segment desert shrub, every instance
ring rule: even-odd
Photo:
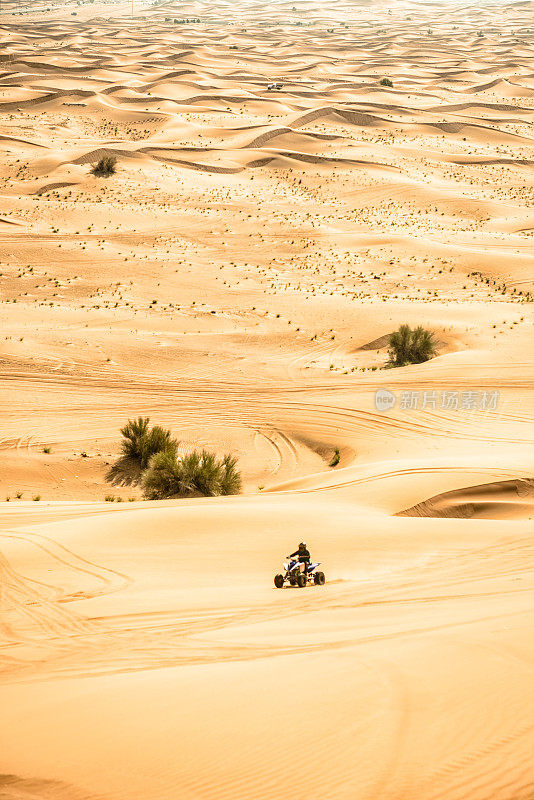
[[[217,496],[239,493],[241,486],[241,477],[237,467],[237,459],[228,454],[220,460],[212,453],[205,450],[199,451],[194,450],[179,459],[172,451],[167,450],[158,453],[151,459],[149,468],[145,472],[142,479],[145,498],[153,500],[174,497],[201,496]]]
[[[114,156],[104,156],[92,167],[91,171],[95,176],[100,177],[106,177],[111,175],[115,173],[116,171],[117,158]]]
[[[183,494],[185,488],[181,480],[181,470],[179,469],[177,459],[173,454],[164,451],[155,455],[152,459],[150,468],[146,470],[142,477],[142,481],[144,494],[147,499],[159,499],[172,496],[176,493]]]
[[[197,451],[193,450],[182,458],[180,462],[183,484],[188,487],[188,493],[198,493],[204,496],[215,496],[221,494],[220,489],[220,465],[215,455],[207,451]]]
[[[221,495],[230,495],[239,493],[242,485],[241,476],[237,468],[237,459],[229,454],[226,454],[223,458],[221,464],[221,472],[220,483]]]
[[[409,326],[405,324],[400,326],[398,330],[391,334],[389,338],[389,347],[388,351],[389,359],[389,366],[395,367],[422,363],[434,357],[437,353],[437,345],[435,341],[433,333],[420,326],[413,329]]]
[[[336,448],[334,453],[328,465],[330,467],[334,467],[338,465],[340,461],[340,452],[338,448]]]
[[[380,81],[380,85],[388,87],[393,87],[393,82],[388,78],[384,78]]]
[[[147,469],[150,460],[154,455],[164,452],[168,453],[176,459],[178,441],[172,437],[171,431],[157,425],[150,428],[148,417],[140,417],[129,421],[120,429],[123,437],[122,446],[122,452],[123,458],[130,459],[138,464],[141,469]]]

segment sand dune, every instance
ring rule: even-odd
[[[534,497],[534,487],[532,479],[507,481],[462,489],[439,495],[402,512],[406,516],[424,516],[499,519],[524,518],[531,519],[533,515]]]
[[[142,2],[117,0],[41,4],[3,0],[0,10],[0,194],[0,507],[0,797],[4,800],[258,800],[275,797],[317,800],[530,800],[534,795],[533,591],[534,441],[533,265],[534,63],[533,3],[314,3]],[[182,454],[195,447],[236,455],[244,479],[241,496],[147,502],[133,471],[114,469],[123,422],[141,414],[173,430]],[[401,323],[426,326],[438,342],[438,356],[423,364],[387,369],[389,336]],[[325,570],[326,586],[273,588],[281,560],[304,538]],[[90,169],[104,155],[118,158],[114,175],[97,178]]]
[[[532,613],[525,562],[533,545],[525,527],[506,537],[488,522],[471,537],[453,529],[431,530],[428,521],[391,520],[359,512],[360,534],[354,528],[353,507],[268,500],[269,524],[265,527],[265,498],[204,507],[202,522],[195,507],[135,510],[107,515],[95,531],[95,517],[77,517],[75,534],[70,521],[42,524],[30,532],[3,536],[3,546],[20,571],[7,575],[8,596],[32,602],[34,616],[17,621],[17,604],[8,618],[12,654],[4,675],[3,710],[11,732],[2,753],[15,777],[3,779],[8,798],[34,785],[40,797],[162,796],[176,790],[186,797],[264,796],[283,791],[297,751],[303,760],[303,777],[293,791],[298,798],[307,796],[319,782],[340,797],[396,794],[399,788],[416,796],[488,796],[479,776],[501,796],[525,796],[529,779],[523,768],[533,741],[529,700],[531,648],[514,623],[518,611],[527,625]],[[284,591],[272,598],[266,561],[275,562],[287,539],[287,525],[323,527],[321,548],[336,577],[324,593]],[[303,691],[314,703],[314,720],[280,725],[280,707]],[[40,574],[48,569],[55,574],[54,601]],[[158,528],[158,548],[147,535],[147,519]],[[221,571],[221,541],[234,555]],[[33,647],[40,652],[38,672],[27,657]],[[186,566],[201,561],[204,570],[196,574]],[[26,746],[29,737],[40,745],[30,755]],[[336,515],[336,532],[328,531],[332,514]],[[50,736],[49,719],[55,719],[54,736]]]

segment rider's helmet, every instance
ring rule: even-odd
[[[306,548],[306,544],[305,542],[301,542],[299,545],[299,549],[304,549]]]

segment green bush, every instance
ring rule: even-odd
[[[388,87],[393,87],[393,82],[388,78],[384,78],[380,81],[380,85]]]
[[[128,420],[127,424],[120,429],[123,437],[122,446],[122,452],[123,458],[129,459],[137,463],[140,469],[146,469],[151,458],[158,453],[166,452],[176,458],[178,446],[178,441],[172,437],[171,431],[157,425],[150,428],[148,417],[139,417],[138,419]]]
[[[116,171],[117,158],[114,156],[104,156],[92,167],[91,171],[95,176],[100,177],[106,177],[111,175],[115,173]]]
[[[228,454],[220,460],[212,453],[205,450],[193,451],[178,460],[175,452],[168,450],[155,454],[151,460],[150,465],[143,475],[142,482],[145,497],[151,500],[175,497],[200,496],[215,496],[237,494],[241,488],[241,477],[237,467],[237,459]]]
[[[423,363],[434,357],[437,353],[437,345],[435,341],[433,333],[420,326],[413,329],[409,326],[405,324],[400,326],[398,330],[391,334],[389,338],[389,347],[388,351],[389,359],[388,365],[394,367]]]
[[[237,459],[229,454],[226,454],[223,458],[220,465],[221,469],[220,482],[220,495],[230,495],[237,494],[240,492],[242,484],[241,476],[237,468]]]
[[[340,452],[338,448],[336,448],[334,453],[328,465],[330,467],[334,467],[338,465],[340,461]]]

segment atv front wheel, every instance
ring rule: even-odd
[[[304,573],[299,573],[297,577],[297,583],[298,587],[302,588],[306,586],[307,581],[306,576]]]
[[[323,572],[316,572],[314,576],[314,581],[316,585],[324,585],[325,583],[325,576]]]
[[[282,588],[284,583],[284,576],[281,574],[277,574],[274,579],[274,583],[276,588]]]

